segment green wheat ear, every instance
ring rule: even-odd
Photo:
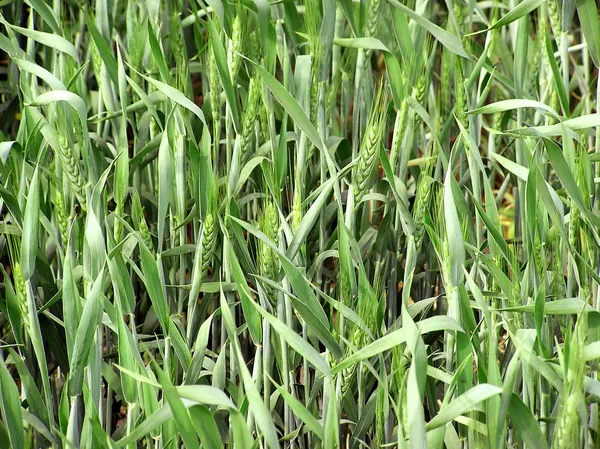
[[[303,217],[302,210],[302,199],[300,193],[296,187],[293,198],[292,215],[292,227],[294,231],[298,230],[298,227]]]
[[[62,195],[58,189],[55,192],[54,200],[56,207],[56,220],[58,225],[61,242],[65,248],[68,243],[69,214],[64,203]]]
[[[236,83],[241,65],[242,61],[242,55],[244,47],[244,39],[246,35],[245,21],[242,17],[243,12],[242,8],[239,8],[232,25],[231,40],[231,57],[230,72],[232,81]]]
[[[260,240],[258,244],[258,259],[259,273],[264,277],[274,282],[278,282],[280,268],[279,259],[274,250],[264,241]],[[267,237],[271,242],[277,246],[279,241],[279,217],[277,208],[273,202],[268,201],[265,206],[259,220],[259,228]],[[277,292],[271,285],[266,285],[265,290],[268,298],[272,305],[277,304]]]
[[[380,146],[383,140],[383,135],[385,130],[388,100],[388,92],[383,83],[380,83],[378,90],[371,109],[371,112],[363,141],[360,150],[357,163],[353,170],[353,174],[352,179],[355,191],[356,203],[358,204],[369,188],[371,183],[370,179],[375,167]]]
[[[64,135],[59,135],[58,139],[58,143],[63,170],[65,176],[71,189],[84,211],[87,207],[86,194],[79,163],[77,160],[71,144]]]
[[[585,398],[582,383],[582,379],[585,363],[583,359],[583,352],[584,344],[588,330],[587,325],[587,317],[580,313],[574,330],[569,329],[566,338],[569,352],[568,363],[566,369],[565,392],[557,426],[555,428],[552,449],[565,449],[571,447],[579,447],[580,433],[581,409],[585,407]]]
[[[209,44],[206,54],[205,59],[208,75],[210,98],[210,105],[212,114],[213,122],[217,124],[220,120],[220,113],[221,105],[220,100],[221,88],[217,66],[213,49],[211,44]]]
[[[154,248],[154,246],[149,228],[146,219],[140,197],[137,191],[133,190],[131,195],[132,203],[132,212],[134,228],[139,234],[143,242],[148,249],[152,251]]]
[[[30,328],[29,312],[26,285],[22,273],[21,266],[19,263],[15,263],[14,268],[13,277],[18,303],[20,310],[23,323],[28,332]]]
[[[255,140],[257,117],[257,113],[261,105],[261,98],[262,82],[259,76],[255,75],[250,80],[249,91],[243,118],[241,142],[241,163],[243,164],[249,159],[252,154],[252,146]]]
[[[561,13],[561,5],[559,0],[549,0],[547,4],[548,9],[548,13],[553,33],[556,40],[560,43],[560,37],[562,32]]]
[[[203,222],[202,247],[202,273],[205,275],[212,263],[217,241],[217,228],[218,224],[216,220],[215,211],[210,209],[206,214],[206,216]]]

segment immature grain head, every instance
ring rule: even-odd
[[[464,79],[461,64],[457,56],[455,59],[456,63],[454,72],[455,76],[455,112],[456,116],[460,122],[464,127],[468,129],[467,107],[466,100],[466,96],[464,84]]]
[[[235,87],[236,82],[241,65],[242,59],[242,55],[244,48],[244,41],[245,29],[244,25],[245,21],[241,17],[242,11],[241,7],[234,19],[232,26],[231,39],[231,57],[230,74]]]
[[[296,231],[303,217],[302,212],[302,200],[301,195],[298,188],[296,188],[294,193],[292,211],[292,228]]]
[[[27,293],[26,285],[22,273],[21,266],[19,263],[15,263],[13,267],[13,278],[18,302],[21,313],[21,316],[26,329],[29,329],[30,325],[29,316],[28,310],[29,310],[28,304]]]
[[[147,248],[152,251],[154,247],[152,239],[144,213],[144,209],[141,203],[140,197],[137,191],[134,189],[131,196],[132,200],[132,212],[134,228],[137,231]]]
[[[548,6],[548,13],[553,33],[556,40],[560,43],[560,37],[562,32],[561,13],[561,6],[559,0],[548,0],[547,4]]]
[[[393,168],[394,167],[401,150],[402,143],[405,133],[408,117],[409,105],[408,98],[405,96],[402,101],[400,106],[396,114],[390,153],[390,162]]]
[[[256,131],[257,113],[261,104],[261,94],[262,84],[258,75],[251,78],[249,87],[248,98],[244,115],[242,127],[241,152],[241,160],[242,164],[248,160],[251,155],[251,149],[254,139]]]
[[[175,61],[176,69],[176,83],[179,90],[180,90],[188,95],[192,94],[188,91],[189,71],[187,51],[184,39],[179,12],[174,7],[170,15],[169,33],[170,39],[171,52]]]
[[[574,329],[571,334],[570,328],[567,332],[566,341],[570,343],[568,345],[569,355],[564,390],[564,400],[563,405],[555,431],[552,447],[554,449],[565,449],[575,447],[580,447],[580,410],[585,404],[585,399],[583,391],[583,381],[585,362],[583,356],[583,349],[586,343],[588,329],[587,324],[587,318],[581,314],[578,318]]]
[[[259,271],[262,276],[277,283],[280,269],[278,256],[270,246],[261,240],[258,241],[258,259]],[[279,217],[276,205],[270,201],[268,201],[259,220],[259,225],[262,232],[277,246],[279,239]],[[272,305],[275,305],[277,301],[277,291],[269,285],[265,285],[265,290],[268,298]]]
[[[415,225],[415,242],[417,253],[420,251],[423,243],[425,232],[424,219],[426,211],[430,203],[431,194],[434,182],[429,173],[426,171],[421,174],[417,187],[415,203],[413,207],[413,217]]]
[[[71,188],[82,208],[85,210],[87,206],[85,189],[80,169],[79,163],[75,156],[72,146],[64,135],[59,135],[58,142],[63,169],[65,175],[69,185]]]
[[[385,121],[387,109],[387,90],[380,84],[377,95],[373,104],[365,135],[362,142],[357,164],[353,170],[353,182],[357,205],[369,188],[369,181],[375,167],[380,146],[382,142],[385,128]]]
[[[260,130],[260,142],[263,143],[269,141],[269,120],[270,114],[266,96],[265,92],[261,88],[261,100],[259,108]]]
[[[213,122],[217,123],[220,119],[220,87],[219,76],[214,53],[212,46],[209,44],[206,55],[206,62],[210,94],[210,105],[213,118]]]
[[[452,82],[454,63],[454,55],[444,46],[442,50],[441,71],[440,93],[441,99],[441,112],[443,116],[450,114],[452,108],[451,104]]]
[[[385,434],[386,416],[388,412],[386,409],[386,400],[387,390],[379,386],[377,393],[376,412],[375,438],[377,446],[375,447],[383,447],[386,442],[385,439]]]
[[[206,274],[212,262],[212,259],[214,255],[217,239],[217,224],[214,210],[209,210],[206,214],[203,224],[202,245],[202,273]]]
[[[377,32],[377,26],[380,20],[381,0],[370,0],[368,10],[366,25],[365,33],[367,37],[375,37]]]
[[[55,192],[54,198],[56,209],[56,218],[59,230],[60,239],[63,245],[67,245],[68,241],[68,237],[69,215],[65,206],[62,195],[58,189]]]

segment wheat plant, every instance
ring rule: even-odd
[[[600,447],[600,80],[600,21],[595,0],[354,0],[213,1],[195,0],[3,0],[0,17],[0,448],[287,449],[431,448],[552,449]]]

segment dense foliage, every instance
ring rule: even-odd
[[[0,217],[0,442],[2,448],[339,448],[600,448],[598,360],[600,356],[600,213],[600,122],[599,105],[600,21],[595,0],[447,1],[405,0],[202,1],[198,0],[6,0],[1,2]]]

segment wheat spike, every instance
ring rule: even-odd
[[[381,85],[374,103],[367,127],[366,134],[362,142],[357,164],[354,168],[353,173],[353,182],[355,190],[356,203],[359,203],[369,187],[369,179],[375,167],[375,163],[379,152],[379,148],[382,142],[385,125],[385,120],[387,100],[387,91],[386,93]]]
[[[262,276],[275,282],[278,280],[279,272],[279,260],[274,250],[267,244],[261,240],[259,243],[259,250],[258,255],[259,261],[259,271]],[[279,218],[276,206],[272,203],[268,202],[265,207],[259,223],[261,231],[276,245],[278,244],[279,226]],[[277,291],[269,285],[265,285],[265,290],[268,298],[271,304],[275,305],[277,301]]]

